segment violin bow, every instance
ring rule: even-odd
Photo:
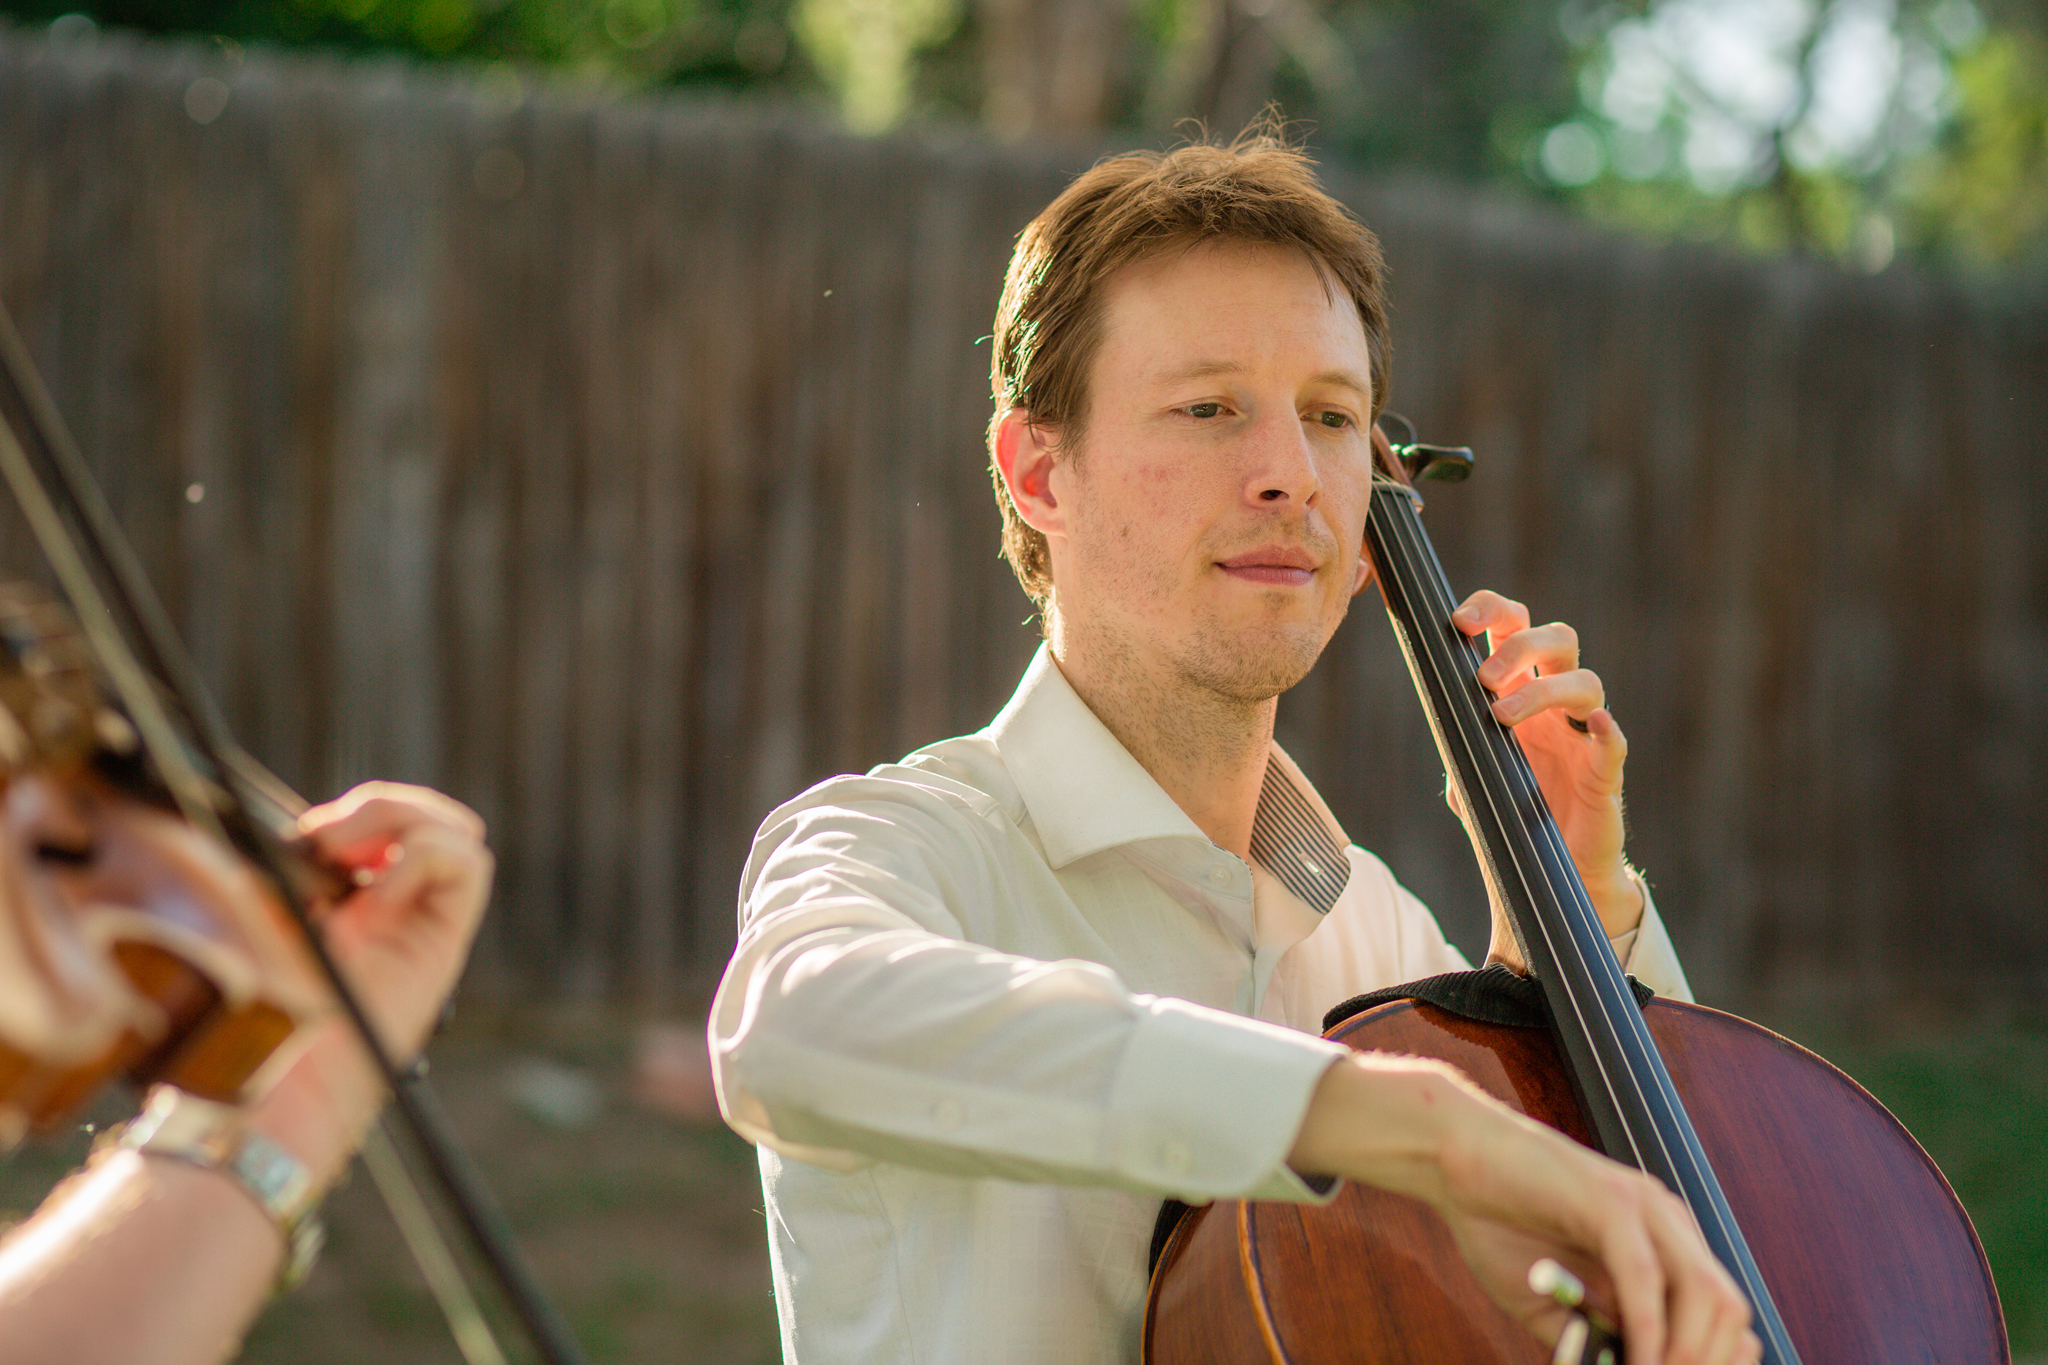
[[[415,1144],[511,1309],[548,1365],[588,1365],[580,1346],[533,1276],[498,1205],[451,1129],[418,1064],[401,1067],[394,1060],[310,919],[303,866],[287,845],[304,802],[237,744],[80,454],[4,306],[0,306],[0,474],[10,487],[110,681],[187,820],[228,842],[268,874],[322,973],[372,1058]],[[426,1249],[412,1238],[422,1220],[432,1235],[432,1219],[407,1181],[412,1200],[392,1202],[392,1210],[438,1296],[460,1274],[435,1233]],[[459,1344],[472,1361],[503,1359],[471,1301],[468,1315],[449,1311]],[[393,1180],[404,1180],[404,1166],[374,1127],[363,1153],[389,1203]]]

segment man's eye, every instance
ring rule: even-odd
[[[1352,424],[1349,414],[1340,411],[1328,410],[1315,414],[1323,426],[1339,430]]]
[[[1200,419],[1209,419],[1220,415],[1222,411],[1222,406],[1219,402],[1209,401],[1191,404],[1186,410],[1190,416]]]

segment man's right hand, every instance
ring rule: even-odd
[[[1567,1311],[1528,1289],[1528,1267],[1539,1258],[1553,1257],[1589,1281],[1595,1293],[1616,1305],[1632,1365],[1751,1365],[1762,1357],[1746,1299],[1710,1251],[1686,1206],[1653,1178],[1607,1159],[1487,1096],[1446,1063],[1362,1052],[1332,1066],[1315,1092],[1289,1161],[1303,1173],[1338,1175],[1422,1199],[1443,1215],[1470,1267],[1491,1296],[1547,1343],[1556,1341]]]

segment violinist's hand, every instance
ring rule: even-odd
[[[109,1153],[55,1191],[28,1221],[0,1240],[0,1365],[117,1361],[127,1365],[208,1365],[229,1358],[275,1279],[284,1243],[268,1215],[231,1179],[180,1160],[122,1150]],[[304,815],[302,829],[320,857],[358,874],[358,889],[324,913],[321,932],[395,1054],[402,1060],[416,1051],[459,973],[486,901],[492,865],[478,817],[444,795],[418,788],[373,782]],[[318,1189],[331,1185],[383,1103],[383,1086],[346,1019],[332,1013],[312,1026],[282,1078],[243,1111],[247,1122],[297,1157]],[[127,801],[124,821],[99,811],[101,851],[91,866],[107,878],[140,865],[134,854],[164,845],[163,812],[139,812]],[[187,882],[192,894],[237,894],[231,879]],[[78,837],[59,812],[37,827],[52,836]]]
[[[1595,1303],[1612,1308],[1622,1327],[1630,1365],[1752,1365],[1762,1357],[1747,1302],[1705,1243],[1686,1206],[1650,1176],[1615,1163],[1486,1096],[1443,1062],[1362,1052],[1332,1066],[1314,1096],[1289,1161],[1298,1172],[1341,1175],[1425,1200],[1445,1218],[1468,1264],[1489,1294],[1547,1344],[1556,1342],[1567,1311],[1527,1288],[1528,1267],[1541,1257],[1555,1258],[1586,1280]]]
[[[358,890],[324,911],[320,926],[327,946],[395,1058],[403,1062],[418,1052],[458,978],[487,901],[493,866],[481,819],[464,805],[432,789],[373,781],[303,814],[300,831],[320,858],[356,875]],[[251,1119],[299,1156],[319,1179],[337,1174],[383,1101],[383,1086],[347,1020],[336,1013],[320,1023],[305,1054],[251,1110]]]
[[[322,859],[356,875],[359,889],[328,911],[322,923],[326,944],[382,1032],[384,1044],[401,1060],[417,1052],[458,977],[489,896],[493,866],[482,819],[460,802],[429,788],[371,781],[305,813],[299,821],[303,835]]]
[[[1453,624],[1468,635],[1486,634],[1491,652],[1479,671],[1479,681],[1499,697],[1492,708],[1497,719],[1513,728],[1610,939],[1627,933],[1641,923],[1644,895],[1624,863],[1623,772],[1628,742],[1605,704],[1604,686],[1595,672],[1579,667],[1578,634],[1562,622],[1532,627],[1526,606],[1487,590],[1471,595],[1452,615]],[[1572,727],[1567,716],[1585,723],[1585,734]],[[1505,946],[1497,925],[1496,949]]]

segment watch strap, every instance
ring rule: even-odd
[[[264,1211],[285,1239],[288,1254],[277,1283],[280,1291],[297,1286],[310,1271],[326,1238],[317,1210],[319,1196],[303,1163],[270,1137],[247,1126],[239,1109],[193,1096],[168,1085],[153,1086],[142,1112],[124,1128],[118,1143],[121,1148],[164,1156],[228,1175]]]

